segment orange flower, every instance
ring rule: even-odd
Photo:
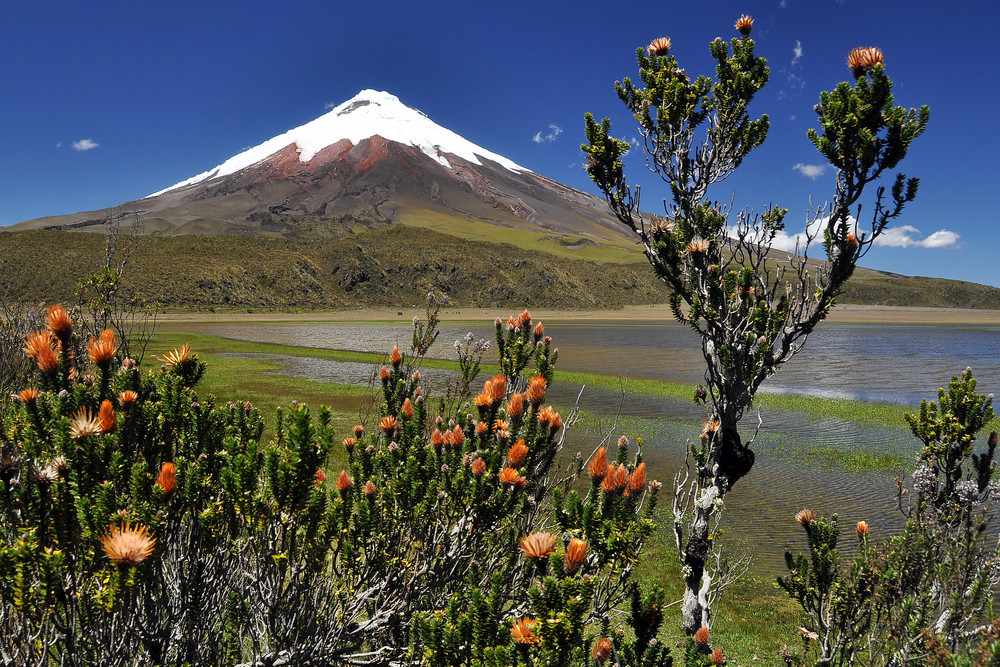
[[[707,646],[710,640],[710,632],[708,626],[703,625],[694,632],[693,639],[698,645]]]
[[[435,449],[439,450],[445,442],[445,436],[439,429],[435,428],[431,435],[431,444]]]
[[[490,429],[487,423],[483,421],[479,421],[476,426],[475,431],[477,435],[483,435]]]
[[[133,527],[128,523],[124,523],[119,526],[109,526],[109,533],[100,538],[105,555],[117,566],[135,566],[147,559],[153,553],[156,543],[156,539],[148,534],[148,530],[146,526],[139,524]]]
[[[804,509],[795,514],[795,519],[802,527],[807,527],[817,520],[817,514],[814,510],[808,509]]]
[[[403,403],[401,409],[402,414],[408,419],[412,418],[414,413],[413,405],[409,398],[405,398]]]
[[[486,410],[491,406],[492,398],[491,393],[488,389],[484,387],[484,390],[475,396],[474,401],[475,406],[482,411]],[[490,384],[488,380],[486,384]]]
[[[510,398],[506,411],[508,418],[516,418],[523,414],[524,411],[525,395],[521,393],[515,393]]]
[[[115,430],[117,422],[113,405],[110,400],[103,400],[100,406],[98,414],[98,422],[102,433],[109,433]]]
[[[34,404],[40,394],[39,390],[35,388],[28,388],[19,392],[17,396],[21,403],[28,405]]]
[[[398,345],[394,345],[390,354],[390,362],[394,368],[399,368],[403,358],[401,353],[398,347]]]
[[[588,546],[585,541],[577,538],[572,538],[566,548],[564,560],[564,569],[569,574],[575,573],[585,561],[588,551]]]
[[[525,442],[524,438],[520,438],[509,448],[507,456],[509,464],[513,467],[518,467],[522,465],[526,459],[529,452],[529,450]]]
[[[476,477],[480,477],[484,472],[487,466],[485,460],[480,457],[478,457],[471,462],[470,466],[472,474]]]
[[[501,374],[496,374],[491,381],[484,382],[484,393],[487,392],[487,386],[490,395],[492,404],[497,405],[505,398],[508,381],[505,375]]]
[[[396,417],[390,415],[382,418],[379,423],[380,430],[387,435],[389,435],[396,431],[398,424]]]
[[[388,382],[391,376],[391,374],[388,368],[384,366],[380,368],[379,374],[380,378],[383,383]]]
[[[547,382],[544,377],[540,375],[535,375],[529,382],[527,393],[527,399],[532,405],[537,406],[544,400],[547,388]]]
[[[450,433],[451,436],[449,444],[454,447],[461,447],[465,441],[465,435],[460,426],[456,424]]]
[[[702,239],[698,239],[696,238],[687,244],[687,250],[690,255],[698,255],[706,253],[709,249],[710,245],[709,241]]]
[[[611,640],[606,637],[600,637],[595,643],[592,650],[592,657],[596,663],[602,663],[608,659],[611,655],[613,650],[613,645]]]
[[[174,369],[185,364],[193,358],[192,350],[189,344],[185,343],[180,347],[173,350],[159,357],[164,367],[168,369]]]
[[[349,436],[342,439],[342,445],[348,452],[352,452],[357,444],[357,440],[353,437]]]
[[[338,491],[344,493],[350,489],[353,485],[353,480],[347,472],[346,470],[342,470],[339,475],[336,483]]]
[[[24,353],[31,359],[36,359],[40,351],[47,349],[53,349],[57,343],[49,331],[42,330],[28,334],[25,339]]]
[[[884,65],[884,56],[881,50],[876,47],[858,47],[851,50],[848,56],[847,64],[856,78],[858,78],[877,65]]]
[[[539,644],[541,640],[535,632],[535,628],[537,624],[537,620],[527,617],[523,617],[515,621],[511,629],[511,636],[515,643],[522,645],[535,645]]]
[[[314,476],[314,481],[316,486],[320,486],[324,484],[327,479],[327,475],[325,471],[322,467],[316,469]]]
[[[46,375],[53,373],[58,368],[58,359],[56,355],[56,351],[52,348],[45,348],[40,350],[36,359],[36,363],[39,371]]]
[[[88,408],[82,407],[71,418],[69,431],[72,438],[77,439],[99,435],[102,431],[101,426],[98,420]]]
[[[650,55],[663,56],[668,53],[672,43],[669,37],[664,36],[655,39],[648,45],[647,50]]]
[[[704,422],[701,437],[702,439],[707,440],[711,435],[716,433],[721,426],[721,421],[716,417],[713,418]]]
[[[546,425],[553,431],[557,430],[562,426],[561,418],[557,412],[550,406],[546,406],[539,411],[537,418],[539,424]]]
[[[599,447],[592,457],[588,466],[588,471],[593,480],[599,482],[604,479],[607,474],[608,470],[607,453],[605,447]]]
[[[644,490],[646,483],[646,466],[645,462],[641,462],[635,469],[628,478],[627,487],[627,492],[631,494],[639,494]]]
[[[365,432],[365,427],[361,424],[357,424],[353,427],[353,431],[355,438],[359,439],[363,436]]]
[[[62,305],[54,304],[48,307],[46,314],[46,322],[48,330],[59,339],[62,341],[68,340],[71,334],[73,325],[72,320],[67,310]]]
[[[363,487],[363,492],[366,497],[370,498],[375,495],[377,491],[377,487],[372,480],[368,480]]]
[[[538,322],[534,327],[533,331],[533,335],[536,341],[541,339],[544,335],[544,326],[542,322]]]
[[[628,473],[626,468],[622,465],[615,463],[611,463],[606,476],[603,480],[601,486],[605,493],[617,493],[624,489],[628,480]]]
[[[122,408],[126,410],[130,409],[135,404],[139,397],[138,393],[132,390],[123,390],[118,397],[119,403]]]
[[[533,559],[539,559],[546,558],[554,552],[556,543],[556,539],[555,535],[545,532],[535,532],[521,538],[520,543],[520,549],[526,558]]]
[[[713,665],[723,665],[727,664],[727,660],[725,654],[721,648],[715,648],[712,653],[710,657],[710,663]]]
[[[505,467],[500,470],[499,480],[502,485],[508,485],[515,488],[523,488],[526,484],[527,480],[514,469],[509,467]]]
[[[870,529],[869,525],[866,521],[862,520],[857,522],[856,527],[856,531],[857,535],[861,538],[867,537],[870,533]]]
[[[735,27],[743,36],[749,36],[755,19],[748,15],[741,15],[735,23]]]
[[[163,462],[160,467],[155,483],[164,493],[169,494],[175,490],[177,481],[176,474],[176,467],[174,463],[170,462]]]
[[[846,239],[848,245],[852,248],[856,248],[859,246],[859,242],[854,232],[848,232]]]

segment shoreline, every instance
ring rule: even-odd
[[[920,325],[948,326],[1000,325],[1000,310],[864,305],[846,304],[835,307],[827,321],[834,324]],[[386,307],[325,311],[287,312],[170,312],[158,314],[159,323],[280,322],[410,322],[413,318],[424,314],[424,307],[409,306],[396,308]],[[666,304],[625,306],[621,309],[565,310],[540,308],[531,310],[535,319],[563,322],[611,321],[620,322],[674,322],[673,318]],[[500,315],[506,315],[510,308],[455,307],[443,309],[440,314],[441,321],[489,321]]]

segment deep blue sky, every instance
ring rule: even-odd
[[[532,169],[593,192],[579,165],[583,112],[612,116],[620,135],[631,135],[632,126],[611,88],[614,79],[634,73],[634,48],[663,33],[672,36],[675,53],[690,72],[701,73],[711,66],[706,43],[715,36],[731,37],[733,20],[744,11],[757,17],[754,36],[772,66],[772,81],[760,96],[755,110],[772,115],[771,137],[715,195],[722,200],[760,207],[772,202],[790,207],[789,233],[801,230],[810,197],[821,202],[831,190],[830,169],[813,179],[801,173],[822,161],[805,136],[819,91],[847,78],[846,52],[856,44],[882,46],[900,104],[932,106],[931,124],[903,166],[922,178],[921,195],[899,223],[920,230],[905,236],[917,241],[942,228],[961,236],[953,248],[879,247],[868,258],[869,266],[913,274],[946,276],[1000,285],[997,260],[997,111],[1000,101],[996,80],[999,11],[989,2],[867,2],[860,0],[756,0],[739,3],[643,2],[500,3],[305,1],[176,2],[8,2],[0,29],[3,149],[0,153],[0,225],[48,214],[104,207],[153,191],[213,166],[237,151],[322,114],[327,103],[341,101],[368,87],[391,91],[441,124]],[[663,192],[636,156],[630,163],[633,179],[645,184],[644,202],[651,206]],[[73,150],[83,139],[98,144],[88,150]],[[554,140],[532,141],[538,131]]]

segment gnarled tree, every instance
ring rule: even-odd
[[[622,161],[631,144],[611,135],[610,121],[586,116],[587,172],[605,195],[613,213],[637,235],[657,276],[670,287],[672,314],[701,336],[706,388],[697,394],[708,404],[709,415],[700,441],[690,447],[695,473],[678,477],[675,484],[675,531],[686,583],[682,623],[689,634],[709,623],[713,578],[706,568],[712,550],[711,531],[725,495],[754,466],[753,437],[745,441],[737,428],[762,383],[801,349],[810,333],[827,316],[858,263],[917,192],[918,180],[897,173],[888,189],[878,182],[904,158],[912,141],[926,129],[928,108],[908,109],[895,105],[882,53],[873,47],[852,50],[848,62],[855,79],[822,94],[816,109],[819,130],[809,130],[809,139],[836,170],[831,203],[814,211],[791,257],[772,251],[788,210],[774,206],[757,213],[744,209],[735,214],[709,197],[710,187],[727,177],[766,139],[770,123],[767,115],[751,116],[750,104],[769,78],[767,60],[755,54],[751,17],[744,16],[735,24],[739,34],[728,43],[717,37],[709,46],[716,65],[715,77],[690,77],[671,52],[670,39],[662,36],[637,53],[641,84],[626,78],[615,85],[619,98],[633,114],[650,168],[666,182],[670,195],[662,215],[646,213],[640,208],[640,189],[627,182]],[[869,185],[876,185],[867,226],[861,223],[861,197]],[[809,259],[809,249],[819,243],[825,260]]]

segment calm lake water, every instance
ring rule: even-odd
[[[782,554],[787,548],[802,549],[802,534],[791,518],[805,505],[823,513],[839,512],[845,527],[844,543],[849,549],[854,540],[850,527],[859,519],[869,520],[875,532],[894,532],[901,524],[895,498],[894,472],[850,472],[804,455],[809,450],[876,452],[911,460],[918,447],[905,425],[874,427],[771,410],[760,415],[763,421],[756,448],[758,464],[727,498],[725,524],[730,535],[751,534],[747,550],[753,553],[756,573],[770,575],[783,572]],[[973,367],[983,392],[1000,387],[1000,327],[826,325],[808,341],[806,349],[765,386],[769,391],[913,404],[924,398],[936,398],[936,389],[967,366]],[[546,330],[560,350],[559,368],[692,383],[701,381],[703,363],[697,340],[688,329],[673,322],[546,322]],[[689,402],[626,395],[624,402],[620,392],[586,388],[580,405],[610,428],[619,409],[623,418],[618,430],[643,437],[645,455],[654,476],[664,480],[666,493],[674,473],[683,463],[685,441],[698,433],[702,410]],[[397,342],[405,351],[410,339],[410,323],[181,324],[170,327],[244,340],[326,348],[384,352]],[[372,372],[372,365],[317,359],[261,355],[279,362],[283,373],[328,381],[366,383]],[[453,358],[452,342],[469,332],[493,340],[492,324],[445,323],[430,356]],[[603,428],[591,424],[568,436],[568,451],[590,451]],[[575,402],[580,387],[557,382],[549,398],[564,410]],[[431,385],[442,383],[446,371],[427,371]]]

